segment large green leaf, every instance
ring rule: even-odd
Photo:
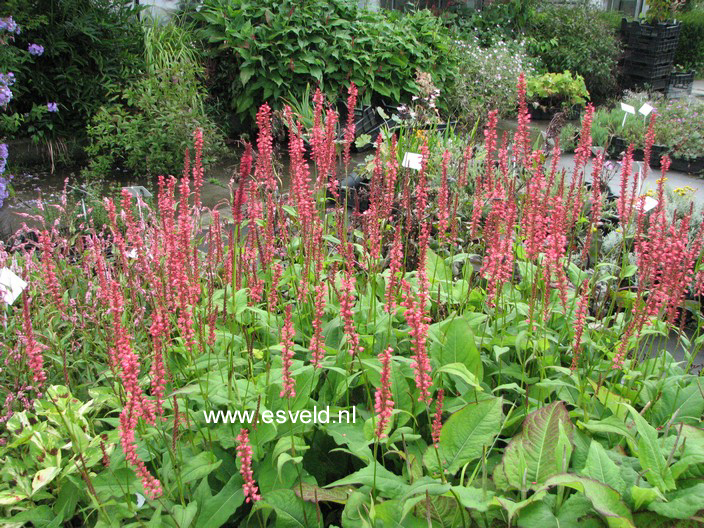
[[[432,358],[436,361],[438,366],[443,366],[458,363],[465,365],[470,372],[481,382],[483,375],[483,370],[480,352],[476,345],[474,334],[471,329],[468,321],[462,317],[456,317],[444,327],[444,340],[439,344],[434,345],[431,349]]]
[[[369,465],[343,478],[325,486],[327,488],[357,484],[374,487],[385,496],[389,498],[397,498],[408,490],[408,484],[405,483],[403,477],[395,474],[389,471],[377,462],[373,462],[376,466],[376,472],[374,465]]]
[[[652,422],[657,426],[663,425],[667,422],[677,413],[676,421],[694,424],[700,424],[704,411],[704,397],[702,393],[704,389],[704,384],[698,379],[681,389],[675,381],[668,383],[664,389],[662,395],[653,406],[652,411]]]
[[[656,429],[649,424],[634,408],[627,404],[622,404],[627,408],[634,420],[639,435],[637,447],[637,455],[649,483],[664,492],[673,489],[676,487],[672,473],[661,450]]]
[[[570,474],[561,474],[550,477],[545,483],[545,489],[555,486],[563,486],[572,488],[583,494],[591,501],[594,508],[599,514],[603,516],[610,528],[634,528],[631,513],[626,506],[621,500],[621,495],[615,490],[600,482],[591,479]]]
[[[569,419],[569,414],[563,402],[558,401],[531,413],[526,416],[521,432],[513,438],[505,449],[502,461],[495,471],[503,471],[507,482],[511,487],[519,489],[530,488],[540,484],[553,475],[559,473],[563,462],[563,450],[560,431],[562,426],[563,433],[571,442],[573,435],[573,426]]]
[[[235,511],[244,501],[244,494],[242,488],[242,477],[238,474],[234,474],[224,487],[213,497],[208,497],[209,492],[203,497],[203,501],[199,504],[200,512],[195,524],[196,528],[218,528],[227,522],[230,517]],[[204,490],[207,486],[207,481],[203,481],[205,482]]]
[[[620,474],[619,469],[615,462],[609,457],[605,449],[599,442],[592,440],[589,449],[585,466],[582,472],[583,475],[594,479],[607,485],[623,494],[625,490],[626,484]]]
[[[704,509],[704,483],[698,483],[694,487],[682,489],[668,493],[665,496],[668,502],[652,502],[648,505],[648,509],[666,517],[678,519],[688,519]]]
[[[283,528],[308,528],[317,526],[321,526],[315,506],[312,504],[304,501],[297,497],[293,490],[285,489],[281,489],[272,491],[264,496],[262,500],[256,502],[253,511],[257,509],[270,508],[276,512],[276,521],[275,526]]]
[[[428,277],[431,282],[440,281],[452,281],[453,276],[451,267],[445,263],[444,259],[438,256],[433,250],[428,248],[426,258],[426,272]]]
[[[502,412],[502,398],[491,398],[475,403],[471,403],[451,415],[441,430],[438,452],[441,464],[449,473],[454,474],[466,464],[482,456],[484,446],[489,446],[501,430]],[[434,446],[430,445],[426,451],[424,458],[425,465],[432,471],[437,470],[438,459]]]

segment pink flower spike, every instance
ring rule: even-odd
[[[442,426],[442,416],[444,395],[444,391],[441,387],[438,391],[436,398],[436,406],[435,413],[432,425],[432,436],[433,444],[438,448]]]
[[[244,481],[243,486],[243,490],[245,497],[245,502],[253,502],[261,500],[258,487],[253,477],[252,466],[252,449],[250,443],[248,430],[243,427],[237,437],[238,444],[236,448],[237,454],[240,459],[240,473]]]
[[[391,420],[394,404],[391,388],[391,361],[393,349],[389,347],[378,355],[382,366],[381,375],[381,387],[375,392],[375,411],[378,416],[375,432],[378,439],[384,439],[387,435],[385,431]]]
[[[292,398],[296,396],[295,385],[295,381],[291,375],[292,360],[294,355],[293,345],[293,340],[295,333],[292,322],[292,310],[290,304],[286,306],[285,320],[284,325],[281,331],[283,375],[283,388],[280,393],[281,398],[287,397]]]

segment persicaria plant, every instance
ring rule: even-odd
[[[519,126],[512,140],[500,131],[497,111],[490,112],[480,145],[459,134],[442,143],[429,131],[406,130],[379,138],[363,191],[356,196],[339,181],[349,169],[347,149],[354,133],[349,122],[340,164],[336,161],[337,116],[320,91],[315,93],[314,130],[306,131],[289,108],[289,173],[281,175],[275,162],[269,105],[257,112],[258,138],[245,147],[227,207],[207,211],[201,202],[204,173],[201,155],[208,136],[195,130],[193,159],[186,151],[182,178],[161,177],[154,202],[128,194],[105,200],[106,227],[85,222],[77,236],[64,235],[68,203],[54,204],[60,219],[23,230],[0,249],[0,265],[28,283],[18,302],[3,307],[0,353],[0,514],[9,523],[109,526],[481,526],[640,526],[700,519],[704,495],[704,390],[694,368],[701,345],[702,233],[692,213],[667,215],[665,157],[654,208],[645,207],[630,148],[622,161],[620,196],[613,200],[603,184],[604,158],[591,156],[591,105],[586,109],[574,164],[559,171],[559,144],[549,154],[532,148],[524,77],[519,78]],[[422,163],[417,171],[400,163],[414,140]],[[661,343],[666,336],[685,346],[675,357]],[[353,85],[347,95],[353,108],[357,89]]]

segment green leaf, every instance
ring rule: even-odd
[[[32,481],[32,496],[38,491],[48,484],[61,472],[61,468],[57,467],[49,467],[44,469],[37,471]]]
[[[239,77],[240,81],[243,86],[245,86],[249,81],[254,74],[255,70],[251,68],[243,68],[240,70]]]
[[[198,506],[196,502],[191,502],[185,507],[182,505],[177,505],[173,507],[172,514],[177,524],[180,528],[186,528],[190,527],[197,513]]]
[[[607,485],[623,494],[624,493],[626,484],[620,474],[619,469],[615,462],[610,459],[606,451],[599,442],[592,440],[589,449],[585,466],[582,472],[584,476],[592,478]]]
[[[325,486],[325,488],[330,488],[355,484],[365,485],[370,487],[374,486],[384,496],[388,498],[397,498],[407,491],[409,485],[404,482],[402,477],[391,472],[375,461],[376,469],[376,474],[374,465],[369,465],[343,478]]]
[[[185,484],[194,480],[200,479],[208,475],[218,467],[219,467],[223,460],[218,460],[216,456],[211,452],[205,450],[194,457],[187,458],[185,466],[181,472],[181,482]]]
[[[467,320],[462,317],[456,317],[445,326],[444,341],[430,349],[432,357],[436,362],[440,366],[456,363],[460,363],[466,366],[469,371],[481,382],[483,375],[483,370],[480,352],[477,347],[474,335]]]
[[[591,420],[586,423],[580,421],[576,422],[579,427],[594,433],[617,434],[634,441],[635,437],[631,431],[626,424],[625,424],[615,416],[610,416],[602,420]]]
[[[692,382],[684,388],[680,388],[676,382],[670,383],[663,391],[662,395],[653,406],[652,411],[652,421],[656,425],[663,425],[670,420],[676,411],[678,411],[676,421],[690,423],[695,425],[700,423],[704,410],[704,397],[702,394],[703,387],[698,386],[701,382],[697,380]]]
[[[646,478],[650,484],[658,488],[664,492],[673,489],[676,487],[671,470],[667,465],[667,461],[661,451],[657,432],[634,408],[627,404],[623,404],[630,412],[639,434],[638,442],[637,455],[642,467],[646,472]]]
[[[457,495],[462,506],[471,510],[475,510],[481,512],[487,511],[490,505],[490,502],[493,496],[493,491],[488,491],[484,492],[483,490],[476,488],[461,486],[452,486],[451,490]]]
[[[334,502],[345,505],[349,494],[349,487],[328,488],[324,488],[308,483],[304,482],[299,486],[295,486],[294,491],[297,496],[308,502]],[[302,496],[301,493],[301,489],[298,488],[302,488]]]
[[[315,526],[320,526],[316,511],[315,506],[298,498],[293,490],[285,489],[281,489],[272,491],[265,495],[261,501],[257,501],[252,511],[264,508],[272,508],[276,513],[276,522],[275,526],[283,528],[309,528]]]
[[[244,494],[242,488],[243,481],[239,474],[234,474],[218,494],[199,505],[201,511],[197,519],[196,528],[218,528],[226,523],[232,515],[244,502]],[[208,481],[204,481],[206,486]]]
[[[500,433],[503,414],[502,409],[503,400],[499,398],[491,398],[475,403],[471,403],[453,414],[442,427],[440,437],[438,449],[442,465],[450,474],[454,474],[466,464],[482,456],[484,447],[492,444],[495,437]],[[425,466],[432,470],[437,468],[437,457],[434,446],[430,445],[426,451],[424,458]]]
[[[633,501],[634,511],[640,510],[644,505],[646,506],[657,499],[663,499],[665,498],[657,488],[645,488],[634,485],[630,488],[631,497]]]
[[[598,513],[604,517],[607,523],[610,528],[635,528],[632,518],[631,513],[622,501],[620,494],[615,490],[602,483],[591,479],[570,474],[562,474],[553,476],[545,481],[545,489],[555,486],[565,486],[574,489],[583,494],[591,501],[594,508]]]
[[[562,464],[562,455],[558,456],[556,448],[560,437],[560,423],[571,443],[573,434],[573,426],[569,419],[569,414],[563,402],[558,401],[531,413],[526,416],[521,432],[511,440],[505,451],[500,467],[503,471],[509,484],[516,489],[523,489],[523,482],[529,488],[541,483],[553,475],[557,474]]]
[[[421,494],[425,495],[426,493],[431,496],[441,495],[448,491],[451,487],[449,483],[444,483],[441,481],[428,476],[425,476],[412,483],[401,498],[401,502],[403,502],[411,497]]]
[[[441,373],[446,373],[452,376],[454,376],[464,381],[468,385],[480,391],[484,391],[474,374],[468,370],[465,364],[461,363],[450,363],[452,364],[447,364],[437,369],[436,372]]]
[[[704,483],[698,483],[694,487],[682,489],[666,494],[667,502],[652,502],[648,505],[648,509],[666,517],[677,519],[688,519],[704,508]]]
[[[428,279],[432,282],[443,281],[452,281],[453,276],[451,267],[445,263],[444,259],[438,256],[432,249],[428,248],[426,258],[426,271]]]

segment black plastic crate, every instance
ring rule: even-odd
[[[623,88],[630,89],[648,87],[653,90],[658,91],[663,91],[667,90],[669,82],[669,76],[670,75],[658,78],[646,78],[638,76],[628,75],[624,75],[622,82]]]
[[[678,22],[671,24],[664,23],[651,25],[635,21],[628,23],[626,19],[622,19],[621,32],[627,36],[629,41],[633,38],[658,39],[662,41],[666,41],[670,39],[676,39],[680,36],[681,24]]]
[[[653,54],[673,52],[676,51],[678,45],[679,37],[671,38],[652,37],[635,35],[630,35],[626,43],[627,49]]]
[[[646,81],[654,81],[664,79],[665,81],[663,88],[666,88],[669,81],[669,77],[673,67],[672,63],[666,64],[646,64],[633,62],[627,59],[624,63],[624,74],[636,78]]]
[[[357,108],[355,110],[355,134],[358,136],[364,134],[370,134],[373,129],[378,125],[381,119],[373,106],[366,106],[361,109]]]
[[[694,80],[694,71],[688,72],[672,72],[670,76],[669,86],[673,88],[686,89],[691,93],[692,88]]]
[[[635,64],[644,64],[657,66],[670,65],[674,62],[675,51],[659,53],[653,53],[642,51],[632,51],[626,55],[626,61]]]

